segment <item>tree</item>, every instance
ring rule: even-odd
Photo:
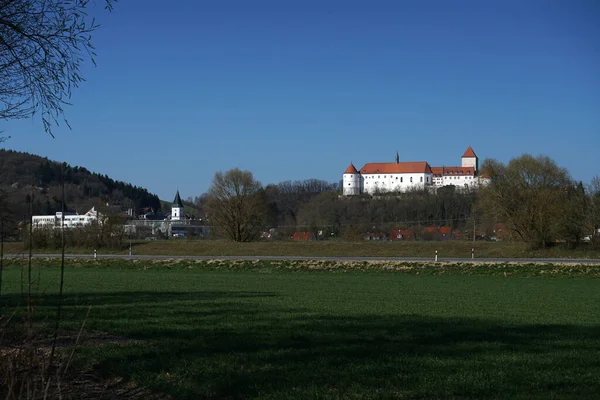
[[[599,235],[600,233],[600,176],[597,175],[592,178],[591,183],[587,187],[587,192],[589,205],[588,222],[588,230],[591,230],[593,238],[594,238],[596,243],[600,241]]]
[[[0,119],[28,118],[39,112],[45,130],[52,136],[52,126],[57,125],[61,117],[69,125],[64,117],[63,106],[68,105],[72,92],[84,79],[80,73],[81,64],[86,58],[94,62],[94,49],[91,35],[99,26],[88,16],[89,0],[0,0]],[[115,0],[105,0],[105,7],[110,10]]]
[[[573,199],[579,199],[579,192],[571,190],[575,186],[566,169],[557,166],[555,162],[548,157],[542,156],[535,157],[527,154],[511,160],[506,166],[496,160],[485,160],[481,170],[491,178],[491,183],[486,187],[482,188],[479,201],[479,207],[489,216],[500,222],[504,222],[520,237],[534,248],[545,247],[559,238],[564,232],[561,228],[568,224],[577,223],[571,214],[579,209],[574,204],[581,205],[578,201],[569,202],[570,191],[577,194]]]
[[[217,230],[222,229],[231,241],[242,242],[248,242],[257,238],[263,226],[263,219],[265,212],[265,203],[264,192],[260,183],[254,179],[252,173],[235,168],[226,172],[217,172],[214,177],[205,206],[208,218]]]

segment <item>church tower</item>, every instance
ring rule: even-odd
[[[464,168],[473,168],[476,173],[478,169],[478,158],[474,152],[471,146],[470,145],[462,156],[461,161],[462,161],[461,166]]]
[[[360,194],[361,188],[361,175],[352,163],[351,163],[345,171],[343,175],[343,195],[347,196],[350,195],[356,195]]]
[[[177,221],[182,219],[183,217],[183,206],[180,197],[179,191],[177,189],[176,195],[175,197],[172,205],[171,220]]]

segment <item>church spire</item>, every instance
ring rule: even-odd
[[[183,206],[180,197],[179,191],[177,189],[176,195],[173,202],[173,207],[178,207],[183,208]]]
[[[399,155],[397,150],[395,158],[396,165],[397,164],[399,163]]]

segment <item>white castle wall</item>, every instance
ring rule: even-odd
[[[404,173],[402,174],[362,174],[363,184],[363,191],[366,193],[372,194],[378,191],[404,191],[412,189],[420,189],[433,184],[433,178],[432,174],[424,173]]]
[[[343,195],[357,195],[361,193],[361,178],[360,174],[343,174]]]
[[[461,160],[462,167],[465,168],[470,167],[477,171],[477,158],[473,157],[463,157]]]

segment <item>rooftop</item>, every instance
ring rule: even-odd
[[[465,152],[462,156],[462,158],[469,157],[467,158],[475,157],[475,158],[477,157],[473,150],[471,146],[468,146],[467,150]]]
[[[401,162],[397,163],[393,162],[383,163],[366,163],[360,170],[360,174],[366,174],[387,173],[391,174],[400,173],[432,173],[431,168],[427,162],[423,161],[417,162]]]
[[[179,192],[177,189],[176,195],[173,202],[172,206],[174,207],[178,207],[183,208],[183,207],[180,196]]]

